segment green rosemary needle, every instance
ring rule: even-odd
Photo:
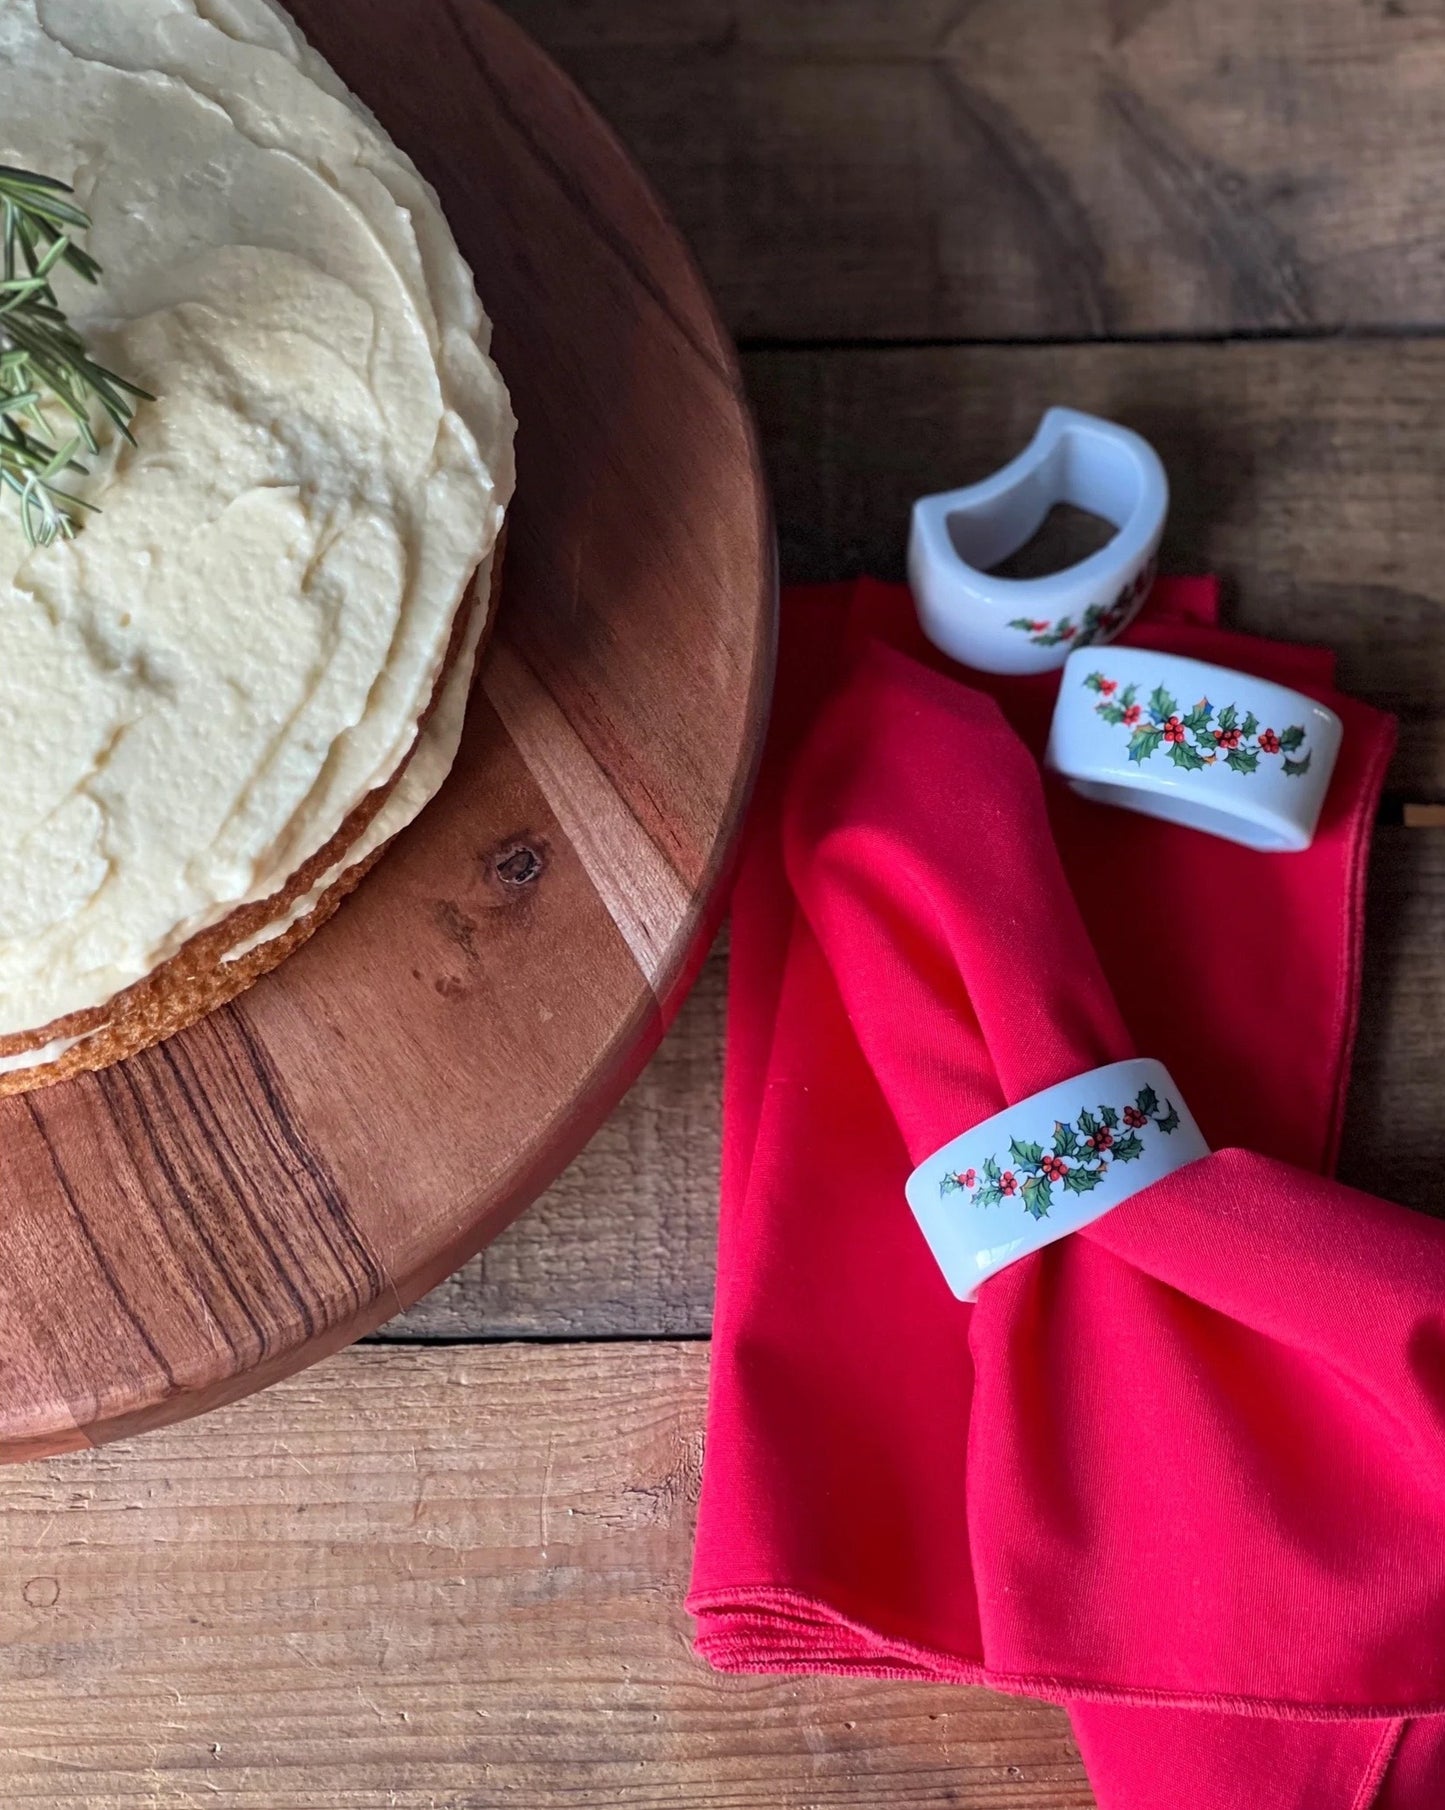
[[[91,284],[102,269],[72,238],[90,227],[89,217],[70,199],[74,191],[55,179],[0,165],[0,240],[3,244],[3,275],[0,279],[0,487],[17,497],[23,529],[31,545],[44,546],[76,534],[81,511],[95,507],[61,486],[65,472],[87,473],[80,455],[99,451],[92,417],[97,406],[133,444],[130,424],[137,400],[151,400],[149,393],[97,364],[59,306],[49,279],[62,263]]]

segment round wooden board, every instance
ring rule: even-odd
[[[290,0],[302,27],[435,182],[496,324],[495,348],[520,416],[519,493],[510,523],[501,609],[452,781],[334,921],[276,974],[197,1027],[109,1072],[0,1104],[5,1253],[0,1269],[0,1456],[30,1458],[128,1434],[231,1400],[342,1346],[412,1302],[502,1229],[582,1145],[654,1047],[704,948],[762,737],[771,671],[775,597],[772,537],[752,432],[732,353],[688,254],[628,158],[571,86],[517,28],[482,0]]]

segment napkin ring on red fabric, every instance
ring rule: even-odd
[[[1136,1193],[1211,1152],[1165,1067],[1151,1059],[1135,1059],[1095,1069],[1027,1098],[955,1138],[918,1167],[906,1184],[907,1199],[952,1292],[961,1300],[974,1301],[983,1282],[1003,1268],[1094,1221]]]
[[[1153,447],[1126,427],[1070,409],[1052,408],[1026,450],[991,477],[975,485],[922,499],[914,506],[909,552],[910,581],[923,632],[947,655],[981,670],[1009,675],[1057,670],[1073,648],[1111,640],[1132,622],[1152,586],[1169,500],[1167,475]],[[1119,530],[1102,549],[1066,569],[1033,578],[1009,578],[990,571],[1033,539],[1053,506],[1063,502],[1102,517]]]
[[[1173,821],[1264,852],[1301,852],[1311,845],[1344,734],[1336,713],[1289,687],[1208,663],[1134,647],[1072,653],[1065,667],[1045,761],[1084,797]]]

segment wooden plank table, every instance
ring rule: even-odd
[[[1338,646],[1348,687],[1401,715],[1402,736],[1373,867],[1366,1002],[1343,1173],[1428,1211],[1445,1203],[1445,433],[1445,205],[1439,188],[1445,19],[1403,0],[573,0],[510,0],[509,8],[601,102],[675,208],[743,345],[777,493],[785,571],[801,579],[898,572],[906,502],[994,467],[1053,399],[1120,414],[1158,441],[1177,485],[1165,565],[1223,572],[1237,625]],[[374,1342],[239,1407],[143,1440],[0,1475],[0,1785],[14,1806],[310,1807],[693,1806],[753,1810],[889,1805],[1064,1810],[1093,1802],[1061,1712],[980,1692],[834,1681],[719,1679],[691,1658],[681,1609],[699,1470],[711,1292],[725,955],[720,949],[652,1068],[588,1151],[511,1234]]]

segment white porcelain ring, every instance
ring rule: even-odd
[[[1336,713],[1287,687],[1222,667],[1134,647],[1071,655],[1065,667],[1045,761],[1085,797],[1169,820],[1266,852],[1299,852],[1311,845],[1344,733]]]
[[[1074,648],[1112,640],[1131,622],[1152,586],[1169,500],[1167,475],[1153,447],[1129,429],[1070,409],[1052,408],[1026,450],[991,478],[967,488],[924,498],[914,505],[909,548],[909,577],[921,625],[930,640],[952,658],[985,671],[1020,675],[1058,669]],[[1113,523],[1117,531],[1105,546],[1072,567],[1037,578],[1001,578],[990,571],[1035,536],[1052,507],[1063,502]]]
[[[1168,1174],[1211,1153],[1165,1067],[1150,1059],[1136,1059],[1096,1069],[1024,1100],[952,1140],[920,1166],[906,1184],[907,1199],[951,1290],[961,1300],[974,1301],[983,1282],[1005,1267],[1088,1224]]]

